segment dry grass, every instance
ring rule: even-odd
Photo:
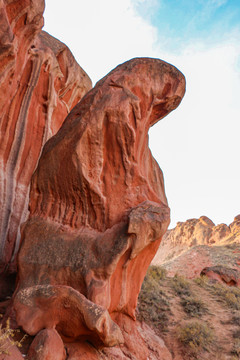
[[[17,330],[15,330],[11,329],[9,320],[6,321],[6,325],[4,328],[0,323],[0,354],[2,354],[9,355],[10,353],[10,351],[9,351],[12,346],[22,347],[22,343],[24,340],[26,336],[26,334],[20,341],[16,341],[14,338],[17,332],[19,332],[18,328]]]
[[[183,296],[190,296],[192,295],[191,290],[191,285],[189,281],[182,276],[180,276],[176,274],[171,280],[171,286],[174,291],[175,291],[176,295]]]
[[[170,309],[169,302],[164,292],[160,287],[160,283],[165,277],[165,270],[157,267],[150,267],[143,282],[141,292],[139,296],[138,309],[138,318],[152,324],[154,326],[159,326],[162,332],[167,331],[168,320],[169,316]]]
[[[189,296],[191,297],[183,297],[180,302],[186,314],[187,314],[191,317],[200,317],[208,312],[208,309],[205,303],[201,300],[195,297]]]
[[[192,355],[198,354],[200,352],[204,350],[209,352],[209,348],[212,343],[213,343],[214,339],[214,335],[212,330],[207,323],[202,323],[198,321],[194,321],[183,325],[180,325],[177,329],[177,337],[180,342],[186,346]]]
[[[226,285],[218,283],[214,283],[216,284],[212,284],[209,290],[215,295],[219,297],[221,300],[225,302],[226,306],[232,309],[236,310],[240,310],[240,289],[235,287],[230,287]]]
[[[154,267],[149,269],[144,281],[139,298],[138,307],[138,319],[146,321],[165,341],[170,351],[183,351],[184,360],[192,359],[211,360],[233,360],[240,359],[240,289],[215,282],[210,280],[206,277],[202,277],[194,280],[189,280],[181,276],[177,275],[172,278],[167,277],[165,271]],[[178,350],[179,345],[182,350]],[[195,355],[198,351],[199,355]]]
[[[240,340],[239,338],[235,340],[233,344],[232,351],[231,350],[232,354],[233,355],[234,355],[236,359],[239,359],[240,357]]]

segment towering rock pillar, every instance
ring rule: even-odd
[[[148,132],[149,128],[177,107],[181,101],[185,91],[185,78],[175,67],[158,59],[135,58],[119,66],[102,79],[73,109],[67,117],[59,131],[45,145],[36,170],[32,179],[29,208],[30,215],[23,228],[22,243],[18,259],[18,284],[14,301],[18,324],[29,334],[34,335],[43,329],[57,329],[63,340],[72,341],[87,339],[97,347],[101,344],[112,347],[128,341],[127,337],[134,333],[133,327],[138,294],[147,269],[169,224],[170,216],[164,189],[163,175],[148,146]],[[139,345],[135,358],[142,359],[143,350]]]

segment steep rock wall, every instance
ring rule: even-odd
[[[31,177],[35,169],[44,144],[53,135],[57,132],[68,113],[91,87],[91,80],[76,62],[69,49],[62,43],[42,30],[43,22],[44,0],[22,0],[16,1],[0,0],[0,273],[7,272],[15,270],[14,258],[20,244],[20,224],[25,221],[28,213],[29,186]]]

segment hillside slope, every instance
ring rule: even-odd
[[[240,289],[221,284],[203,277],[193,280],[189,280],[181,276],[170,277],[166,276],[166,270],[159,267],[150,267],[143,284],[138,303],[138,318],[147,322],[164,341],[172,355],[173,360],[186,360],[190,359],[207,360],[235,360],[240,358]]]

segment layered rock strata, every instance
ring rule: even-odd
[[[30,215],[23,228],[22,243],[18,259],[18,284],[14,298],[14,306],[18,323],[28,334],[35,335],[44,328],[56,329],[64,341],[71,342],[87,339],[97,348],[103,345],[109,347],[127,342],[125,334],[134,333],[136,304],[141,285],[147,269],[169,224],[169,210],[164,190],[163,175],[148,147],[148,129],[178,106],[185,92],[185,78],[175,67],[157,59],[137,58],[120,65],[100,81],[75,107],[67,117],[59,131],[44,146],[37,169],[33,175],[29,203]],[[142,359],[143,346],[135,350],[137,359]],[[169,353],[163,358],[170,359]]]
[[[14,259],[19,247],[20,239],[20,224],[26,220],[28,212],[28,200],[30,179],[35,169],[44,144],[49,138],[57,132],[68,113],[91,87],[91,80],[76,62],[69,49],[62,43],[42,30],[43,22],[44,0],[0,0],[0,274],[9,270],[10,264]],[[0,285],[1,295],[5,292]],[[13,265],[11,271],[15,270]]]

